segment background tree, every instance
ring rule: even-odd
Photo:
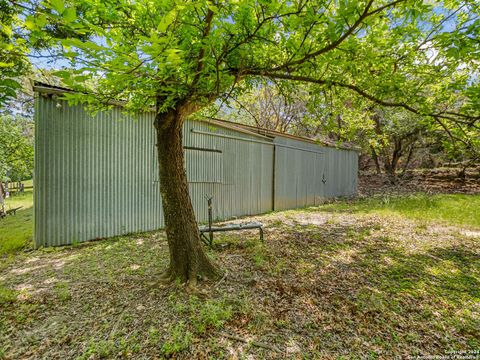
[[[18,16],[18,12],[16,7],[12,6],[10,2],[5,0],[0,0],[0,93],[0,109],[17,96],[17,92],[21,87],[21,83],[18,78],[27,72],[30,67],[26,57],[27,51],[26,42],[19,27],[21,24],[21,20]]]
[[[478,44],[475,37],[479,33],[478,10],[473,2],[445,1],[437,3],[410,0],[324,1],[299,0],[290,2],[242,0],[225,2],[164,0],[156,2],[149,1],[51,0],[40,3],[11,3],[25,18],[23,29],[19,24],[18,34],[27,33],[32,47],[48,46],[48,55],[69,61],[69,71],[57,72],[65,84],[79,93],[66,95],[70,101],[81,101],[97,109],[114,99],[126,99],[126,109],[134,111],[147,110],[152,106],[156,108],[155,126],[165,224],[170,252],[170,264],[164,279],[179,278],[194,283],[198,276],[214,276],[218,271],[202,250],[184,169],[181,130],[185,118],[216,100],[233,96],[242,87],[251,88],[259,78],[314,84],[318,92],[333,88],[343,89],[361,97],[364,101],[381,106],[402,108],[416,114],[431,117],[441,126],[451,122],[476,127],[479,117],[475,98],[478,94],[478,82],[468,71],[479,71],[476,59]],[[458,53],[457,48],[460,43],[470,51]],[[460,93],[466,99],[460,106],[456,101]],[[464,64],[470,65],[462,72],[457,69]],[[63,31],[51,32],[52,27]],[[437,53],[432,61],[432,51]]]
[[[218,117],[232,121],[316,139],[321,142],[330,141],[341,143],[350,143],[360,147],[363,155],[374,163],[377,174],[386,173],[391,181],[395,181],[399,169],[403,177],[412,162],[429,163],[431,167],[442,162],[461,162],[466,166],[471,166],[478,157],[480,150],[475,142],[475,138],[480,138],[480,132],[474,125],[469,129],[469,133],[461,134],[459,138],[466,143],[450,138],[449,130],[455,130],[449,127],[445,129],[437,124],[433,118],[413,113],[403,108],[375,106],[368,103],[362,97],[353,95],[349,92],[332,89],[323,89],[319,92],[310,86],[285,84],[281,82],[261,81],[259,85],[224,102],[219,102],[201,113],[205,116]],[[429,157],[427,162],[422,159],[416,159],[417,152],[422,158]]]
[[[216,116],[226,120],[243,123],[262,128],[299,135],[302,130],[302,125],[308,114],[307,104],[309,100],[308,92],[300,86],[284,82],[275,82],[260,80],[257,84],[253,85],[251,89],[234,96],[229,97],[226,101],[220,101],[203,110],[202,114],[208,116]]]
[[[33,123],[27,119],[21,117],[5,116],[0,116],[0,180],[20,181],[31,178],[33,171],[33,157],[34,153],[33,146]]]

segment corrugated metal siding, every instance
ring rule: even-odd
[[[275,155],[275,210],[282,210],[321,204],[324,199],[333,197],[355,195],[357,186],[358,155],[357,151],[338,149],[309,143],[281,136],[277,136],[274,141],[277,145]],[[299,148],[304,150],[298,150],[280,146],[285,145]]]
[[[154,160],[154,135],[152,129],[152,114],[142,114],[136,120],[124,115],[118,107],[107,112],[100,112],[93,117],[86,113],[81,106],[70,107],[64,102],[38,97],[37,102],[35,153],[35,237],[37,245],[58,245],[143,230],[155,229],[163,225],[160,194],[157,184],[153,183],[152,174],[152,165],[156,164]]]
[[[35,238],[37,246],[60,245],[140,231],[147,231],[163,227],[163,215],[159,187],[153,118],[153,113],[141,114],[134,118],[123,114],[121,107],[98,113],[94,116],[84,111],[82,106],[69,106],[66,102],[40,95],[36,97],[35,166]],[[325,198],[355,193],[357,182],[357,155],[356,151],[340,150],[279,136],[272,140],[264,137],[198,121],[187,121],[184,126],[184,146],[194,148],[186,150],[186,168],[192,202],[199,222],[207,221],[206,195],[213,196],[214,218],[221,219],[264,213],[272,210],[275,202],[275,210],[317,205]],[[309,151],[281,146],[281,144]]]
[[[258,137],[236,132],[227,128],[216,127],[200,121],[186,121],[184,128],[184,146],[218,150],[222,151],[223,167],[214,171],[223,171],[222,183],[202,182],[190,182],[190,190],[193,205],[197,215],[197,221],[207,221],[207,212],[205,195],[213,195],[214,218],[219,219],[225,219],[237,216],[260,214],[272,210],[273,158],[273,146],[269,145],[221,137],[214,134],[231,136],[246,139],[258,140]],[[187,177],[196,165],[192,164],[187,160]],[[196,151],[200,157],[208,157],[207,152],[196,150],[188,150],[188,152]],[[210,171],[210,162],[202,160],[203,166]],[[191,129],[199,131],[211,133],[211,135],[195,133]]]
[[[196,149],[184,149],[187,175],[189,182],[194,183],[223,183],[224,173],[223,167],[224,161],[223,153]],[[205,164],[209,164],[209,166],[205,166]]]
[[[358,169],[358,153],[355,151],[325,147],[326,158],[325,175],[326,179],[325,186],[325,197],[328,198],[339,196],[347,196],[354,195],[357,189]]]
[[[325,158],[324,149],[318,145],[295,140],[285,137],[277,136],[274,141],[277,144],[275,154],[275,210],[282,210],[319,204],[322,200],[324,195],[324,186],[322,179],[325,163]],[[294,149],[280,146],[285,145],[298,148]]]
[[[91,116],[80,106],[70,106],[65,102],[38,95],[36,99],[35,180],[35,238],[37,246],[60,245],[139,231],[158,229],[164,225],[158,179],[158,172],[152,114],[142,114],[134,118],[122,114],[121,108],[117,108]],[[221,150],[221,154],[187,149],[186,164],[193,204],[199,221],[206,221],[207,215],[205,195],[214,195],[214,216],[219,219],[263,213],[272,209],[273,146],[200,134],[192,133],[192,129],[259,140],[257,136],[252,136],[222,128],[215,128],[202,122],[190,121],[184,125],[184,146]]]

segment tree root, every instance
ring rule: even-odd
[[[199,271],[195,273],[191,274],[187,277],[183,276],[183,277],[176,275],[169,266],[164,272],[159,275],[159,276],[153,284],[159,286],[163,287],[170,286],[178,280],[180,280],[180,284],[184,285],[186,293],[195,294],[201,296],[207,295],[207,291],[198,289],[198,280],[204,280],[209,279],[214,280],[219,278],[219,274],[217,269],[214,267],[215,271]],[[225,274],[221,280],[216,284],[218,284],[224,280],[227,274]]]
[[[172,272],[170,268],[169,266],[157,279],[158,284],[163,285],[167,285],[171,284],[174,280],[174,277],[172,276]]]
[[[214,285],[214,289],[218,288],[219,285],[225,280],[228,275],[228,271],[225,271],[225,272],[222,278]]]

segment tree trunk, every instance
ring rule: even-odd
[[[394,183],[396,178],[396,172],[398,163],[402,155],[402,141],[400,140],[395,140],[394,143],[394,148],[392,154],[391,161],[389,158],[387,151],[385,151],[384,160],[384,164],[385,170],[391,182]]]
[[[412,158],[413,152],[415,147],[413,143],[410,147],[408,155],[402,172],[402,177],[404,177],[408,168],[409,165]]]
[[[398,165],[401,155],[401,153],[394,153],[393,158],[392,156],[391,169],[391,174],[392,176],[396,176],[396,172],[398,167]]]
[[[164,114],[158,114],[155,120],[155,124],[157,139],[157,147],[159,167],[160,189],[164,214],[165,226],[169,248],[170,264],[164,275],[164,280],[171,281],[178,278],[183,282],[187,282],[194,285],[198,277],[203,277],[213,278],[218,274],[218,270],[212,263],[205,253],[201,242],[198,228],[189,192],[184,163],[184,156],[182,142],[182,127],[184,118],[189,114],[180,109],[170,111]]]
[[[376,169],[376,173],[377,175],[381,175],[381,167],[379,161],[378,156],[376,152],[376,151],[372,145],[371,148],[372,157],[374,161]]]

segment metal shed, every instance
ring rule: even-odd
[[[36,85],[35,110],[34,238],[37,246],[61,245],[141,231],[158,229],[164,226],[158,178],[158,167],[155,150],[154,113],[144,113],[134,117],[124,114],[120,106],[92,115],[84,110],[82,105],[71,106],[56,96],[62,89]],[[357,189],[357,151],[318,145],[310,140],[213,119],[185,121],[184,128],[185,165],[193,204],[199,222],[207,221],[205,194],[214,196],[214,217],[222,219],[319,204],[324,198],[354,195]]]

